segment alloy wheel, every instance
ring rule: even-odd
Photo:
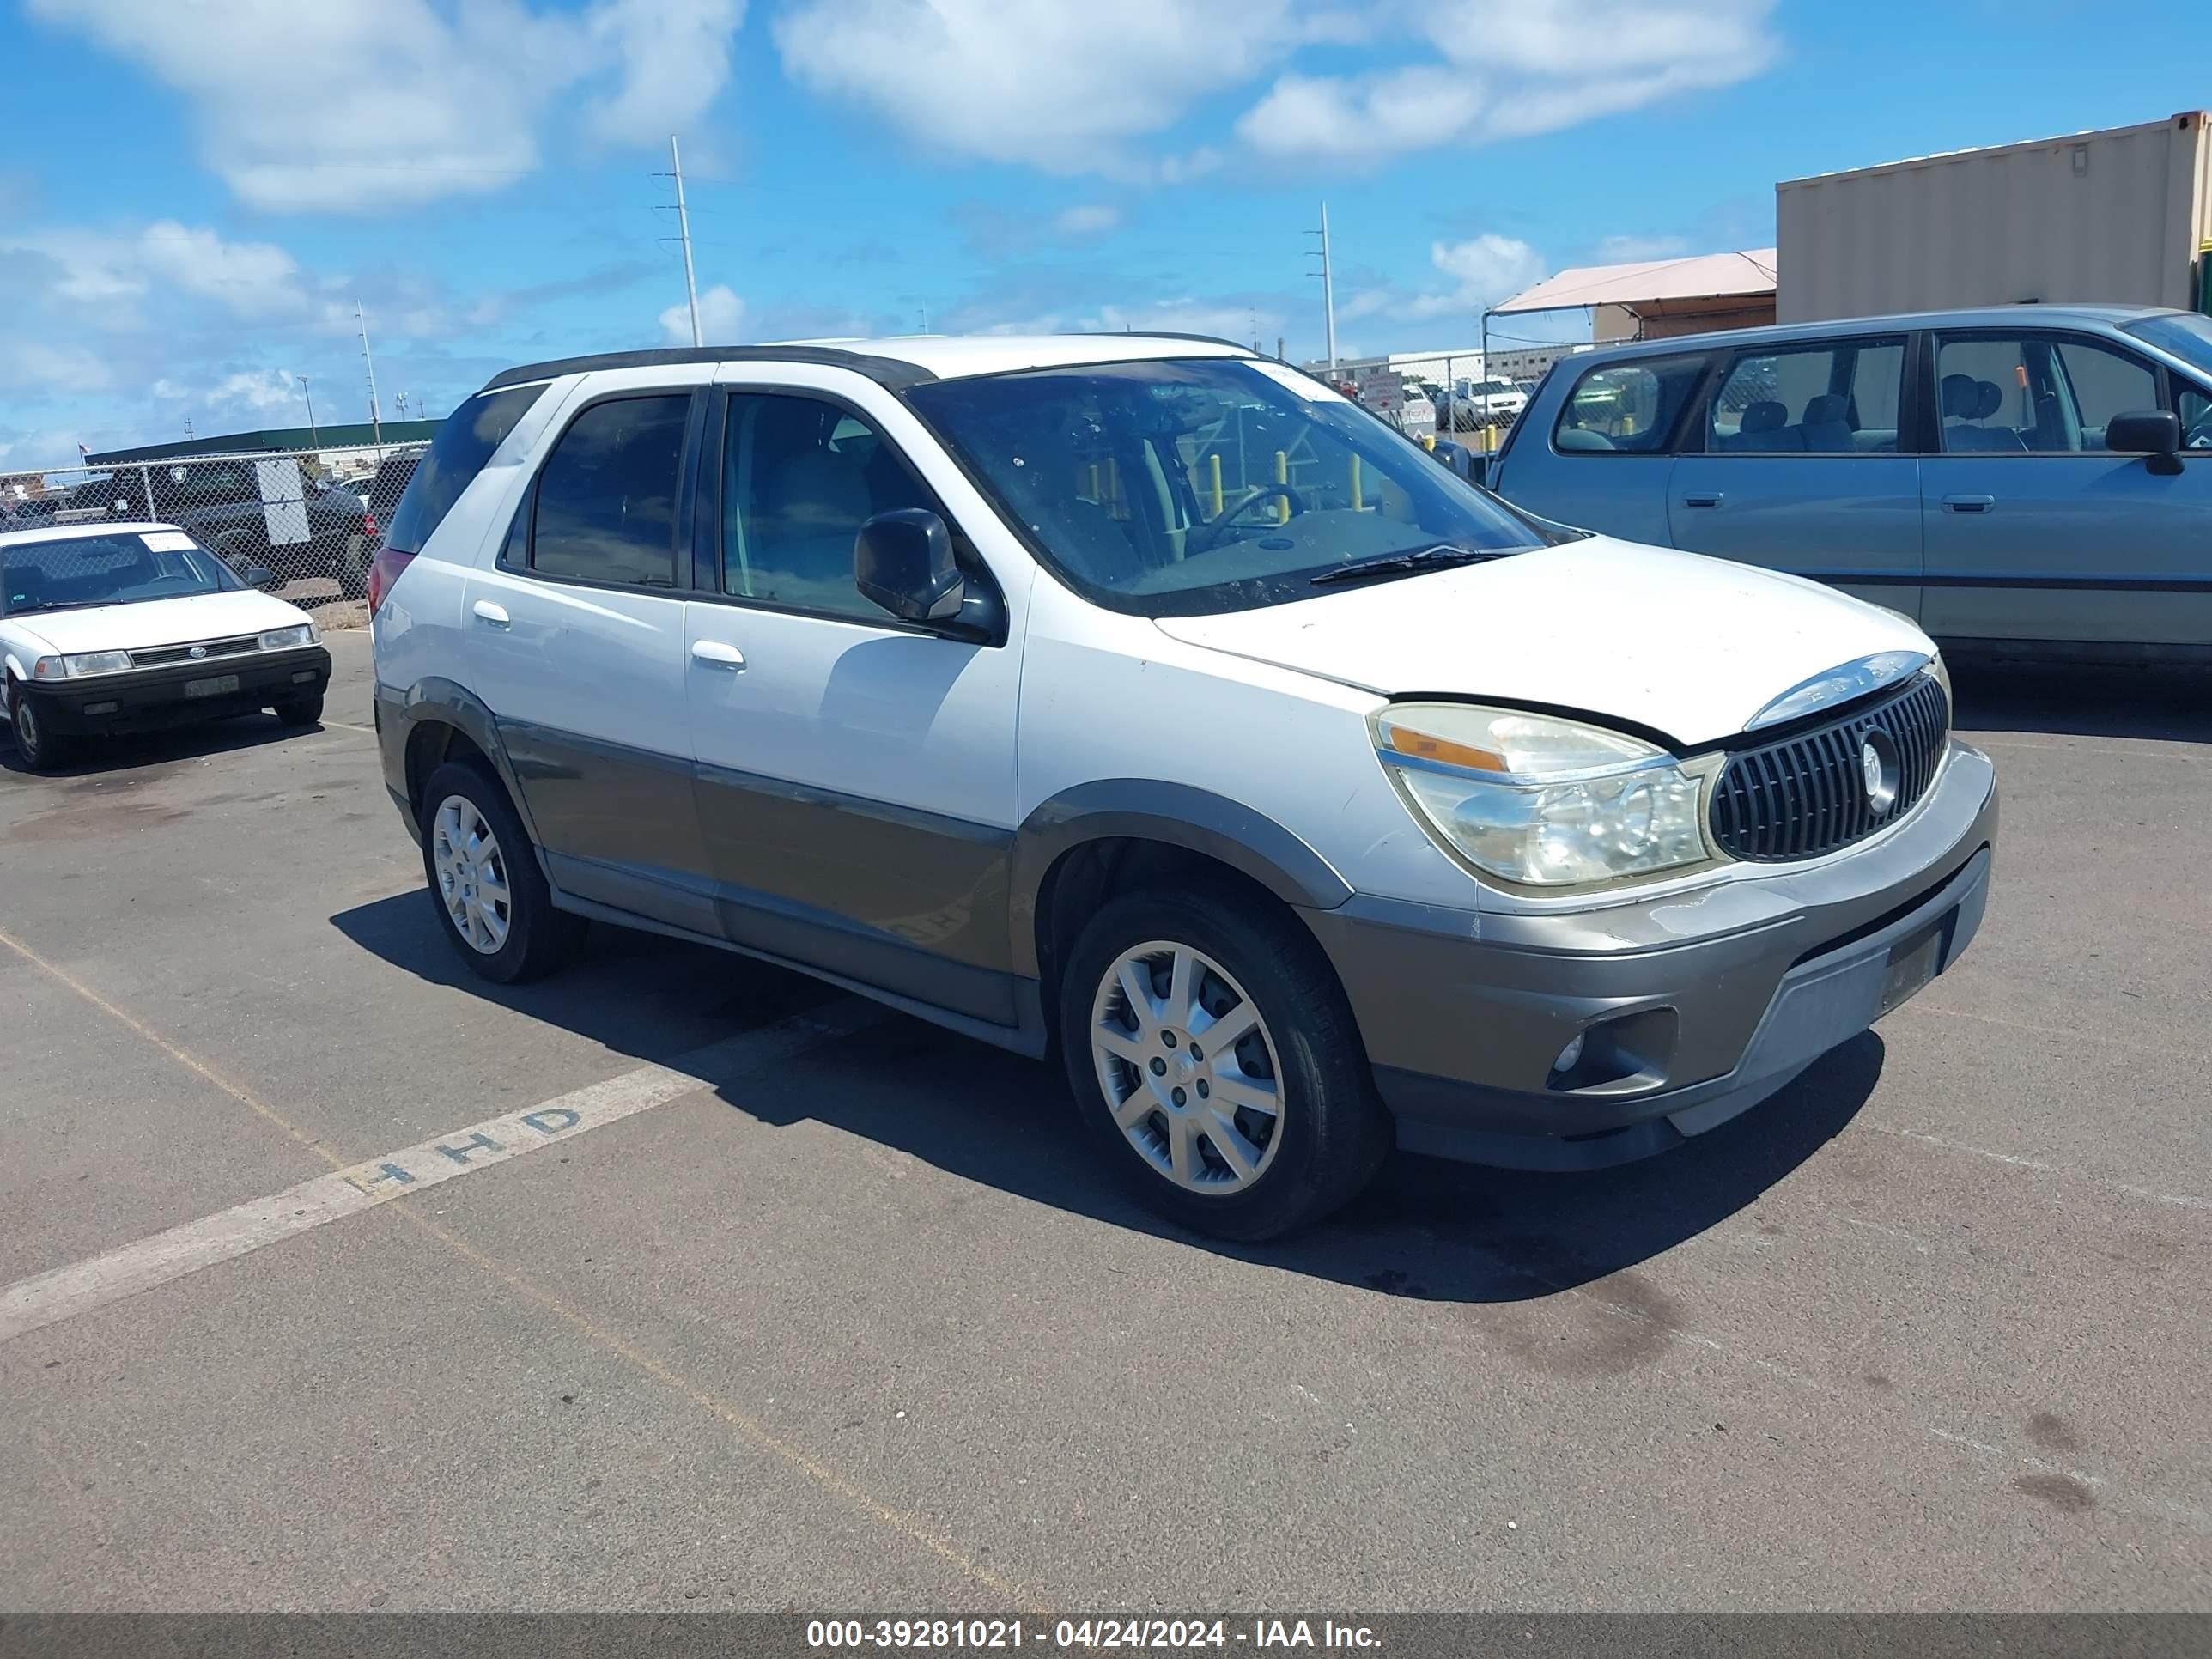
[[[457,933],[475,951],[486,956],[495,955],[507,942],[513,921],[513,898],[504,856],[493,829],[472,802],[458,794],[443,799],[434,817],[432,857],[441,899]]]
[[[1186,943],[1152,939],[1125,951],[1102,979],[1093,1000],[1091,1026],[1093,1065],[1109,1109],[1131,1146],[1163,1178],[1194,1193],[1224,1196],[1247,1189],[1265,1174],[1280,1147],[1283,1109],[1281,1070],[1271,1035],[1256,1004],[1222,965]]]

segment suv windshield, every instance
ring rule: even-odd
[[[1292,369],[1248,358],[1130,362],[954,380],[915,386],[906,396],[1050,563],[1085,596],[1109,608],[1154,617],[1244,609],[1314,596],[1316,578],[1400,556],[1421,556],[1374,572],[1376,579],[1547,544],[1547,534],[1458,477],[1375,417]]]
[[[33,612],[180,598],[241,589],[243,586],[223,563],[179,531],[155,532],[60,538],[17,544],[0,550],[0,615],[20,616]]]

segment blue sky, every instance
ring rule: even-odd
[[[295,376],[309,376],[320,421],[365,419],[368,398],[351,313],[367,308],[382,404],[442,411],[499,367],[534,357],[668,342],[683,293],[665,171],[668,132],[682,134],[709,337],[732,341],[872,331],[1022,327],[1179,327],[1321,350],[1321,301],[1304,234],[1327,198],[1335,247],[1340,351],[1464,344],[1483,303],[1572,264],[1771,244],[1775,180],[1931,152],[2156,118],[2212,102],[2212,5],[2149,0],[2125,14],[2072,0],[0,0],[21,11],[4,31],[9,113],[0,146],[0,465],[46,465],[112,444],[306,422]]]

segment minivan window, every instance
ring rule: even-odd
[[[1593,368],[1582,376],[1566,398],[1553,435],[1553,448],[1563,453],[1661,453],[1684,404],[1694,391],[1706,363],[1703,356],[1648,359]]]
[[[854,544],[862,523],[878,514],[901,508],[936,508],[894,449],[869,423],[839,406],[802,396],[741,392],[730,398],[723,463],[722,589],[732,596],[883,623],[884,612],[860,595],[854,583]]]
[[[1246,358],[1205,358],[1119,362],[947,380],[914,387],[906,397],[1055,571],[1096,604],[1152,617],[1238,610],[1315,596],[1316,577],[1382,557],[1421,556],[1375,578],[1546,544],[1552,537],[1456,476],[1375,416],[1295,371]]]
[[[2086,340],[2038,334],[1944,337],[1937,352],[1938,400],[1944,452],[2019,454],[2103,452],[2106,426],[2118,414],[2159,408],[2156,378],[2147,364]]]
[[[470,482],[481,471],[501,441],[545,389],[544,383],[477,394],[459,405],[441,425],[429,447],[421,458],[392,511],[386,538],[388,544],[401,551],[419,552]]]
[[[675,586],[675,501],[691,397],[686,393],[615,398],[589,406],[567,428],[545,463],[538,480],[530,544],[530,567],[538,574],[615,584],[659,587]]]
[[[1831,342],[1745,355],[1733,363],[1711,403],[1708,417],[1708,448],[1717,453],[1806,453],[1835,454],[1895,452],[1898,447],[1905,343],[1900,337]]]

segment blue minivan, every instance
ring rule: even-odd
[[[1764,328],[1584,350],[1556,364],[1488,470],[1489,487],[1535,514],[1569,525],[1806,575],[1906,613],[1954,648],[2125,658],[2212,655],[2212,317],[2173,311],[2081,306],[2014,307]]]

